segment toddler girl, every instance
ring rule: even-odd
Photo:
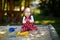
[[[36,32],[37,28],[38,27],[34,26],[34,19],[32,15],[31,16],[31,11],[29,7],[26,7],[24,11],[24,15],[26,16],[23,17],[22,24],[23,22],[22,31],[31,31],[35,30]]]

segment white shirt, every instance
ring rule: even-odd
[[[25,18],[25,17],[24,15],[22,22],[23,24],[26,23]],[[32,24],[34,21],[34,19],[32,15],[30,21]]]

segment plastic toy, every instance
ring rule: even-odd
[[[15,28],[9,28],[9,32],[14,32],[15,30]]]
[[[5,34],[7,32],[0,31],[0,34]]]
[[[24,31],[26,32],[17,32],[16,36],[28,36],[29,35],[28,31]]]
[[[16,38],[16,36],[9,36],[9,38]]]
[[[6,38],[6,36],[0,36],[0,38]]]
[[[0,31],[0,38],[5,38],[7,37],[3,35],[7,32],[5,31]]]

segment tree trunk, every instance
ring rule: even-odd
[[[11,14],[10,19],[11,17],[10,23],[12,23],[14,18],[12,15],[13,14],[14,16],[14,11],[13,13],[14,9],[14,0],[9,0],[10,12],[10,16]]]
[[[2,0],[0,0],[0,25],[2,22]]]

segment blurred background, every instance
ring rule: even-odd
[[[14,25],[22,25],[22,17],[25,15],[23,15],[25,7],[28,6],[30,6],[32,13],[33,17],[34,15],[35,22],[33,22],[37,25],[44,24],[42,25],[52,24],[56,30],[60,37],[60,2],[59,4],[60,0],[0,0],[0,25],[5,25],[9,24]]]

